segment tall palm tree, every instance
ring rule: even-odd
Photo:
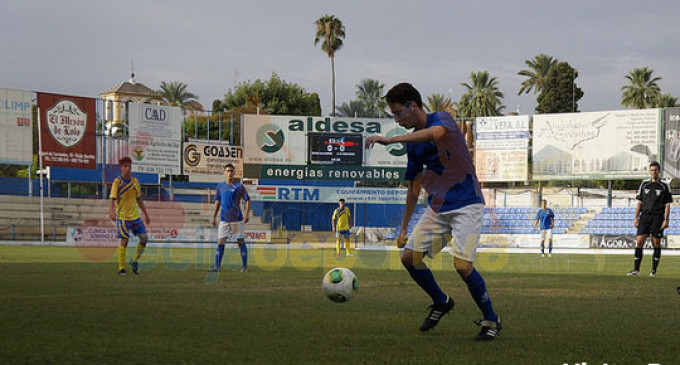
[[[471,84],[465,83],[460,83],[466,90],[458,104],[458,114],[462,117],[468,118],[484,116],[494,116],[501,115],[501,110],[506,107],[502,103],[503,94],[498,88],[499,83],[496,77],[491,77],[488,71],[479,71],[470,73]]]
[[[156,91],[159,93],[162,103],[171,106],[178,106],[192,110],[203,110],[203,106],[198,101],[198,97],[194,94],[188,91],[187,92],[188,85],[178,81],[174,81],[167,83],[163,80],[160,85],[160,90]]]
[[[528,78],[522,82],[518,95],[524,93],[528,93],[533,89],[535,93],[542,91],[548,77],[548,75],[552,68],[558,63],[558,59],[542,53],[535,56],[530,60],[525,60],[525,64],[530,68],[528,69],[521,70],[517,73]]]
[[[660,88],[656,83],[662,79],[661,77],[651,77],[654,71],[647,67],[633,69],[625,78],[629,81],[629,84],[622,87],[622,96],[621,105],[625,107],[631,107],[637,109],[643,109],[651,107],[655,104],[655,100],[660,93]]]
[[[451,98],[446,96],[442,94],[435,93],[427,97],[427,103],[424,108],[429,112],[447,111],[455,117],[457,113],[456,103],[451,100]]]
[[[316,33],[314,43],[316,46],[320,41],[322,51],[326,53],[330,59],[331,63],[332,79],[332,116],[335,116],[335,69],[334,62],[335,54],[343,45],[343,40],[345,37],[345,28],[341,21],[336,17],[332,15],[325,15],[316,20]]]
[[[660,94],[656,97],[655,102],[655,104],[651,107],[660,108],[674,107],[678,106],[678,99],[677,97],[673,97],[671,93],[666,93],[664,94]]]
[[[383,90],[385,85],[377,80],[368,78],[369,79],[363,79],[357,86],[356,96],[358,101],[364,104],[364,108],[369,117],[385,117],[389,115],[386,110],[387,106],[387,102],[382,97]]]

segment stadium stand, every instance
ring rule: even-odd
[[[635,207],[613,207],[609,208],[605,207],[600,212],[596,214],[594,218],[588,222],[587,226],[582,228],[580,233],[600,235],[635,235],[637,231],[634,224]],[[680,207],[671,207],[671,219],[669,223],[669,228],[665,230],[665,233],[671,235],[680,234]]]

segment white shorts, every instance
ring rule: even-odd
[[[552,240],[552,229],[540,229],[540,236],[542,241],[548,239],[548,240]]]
[[[218,232],[218,239],[222,239],[225,238],[227,242],[235,242],[240,239],[245,239],[244,228],[244,221],[231,222],[227,222],[221,221],[219,225]]]
[[[424,252],[432,258],[451,242],[451,254],[455,257],[469,262],[473,262],[481,232],[484,210],[484,204],[472,204],[456,210],[440,213],[436,213],[429,207],[420,219],[413,231],[405,247],[416,252]]]

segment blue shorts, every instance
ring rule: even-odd
[[[134,220],[123,220],[117,219],[116,223],[118,238],[129,238],[130,234],[131,233],[137,236],[148,233],[147,232],[144,224],[141,217]]]
[[[347,240],[351,239],[350,238],[350,230],[345,230],[337,231],[336,229],[336,238],[341,238],[341,237]]]

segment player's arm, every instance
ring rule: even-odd
[[[670,216],[670,203],[669,203],[665,205],[664,219],[661,229],[665,229],[669,226]]]
[[[350,230],[353,226],[352,221],[352,216],[350,211],[349,208],[347,208],[348,218],[347,217],[348,221],[348,226]]]
[[[244,201],[246,202],[244,203],[245,207],[244,219],[244,223],[248,223],[249,219],[250,209],[250,201],[249,199]]]
[[[446,131],[445,127],[438,125],[437,125],[415,131],[411,133],[399,136],[387,137],[376,135],[367,137],[365,141],[365,148],[372,148],[375,143],[386,145],[394,143],[412,143],[436,141],[445,135]]]
[[[534,223],[534,229],[537,229],[539,224],[539,213],[537,212]]]
[[[111,198],[110,201],[109,209],[108,213],[109,217],[111,220],[115,220],[117,218],[116,215],[116,207],[117,201],[115,198]]]
[[[139,195],[136,199],[136,201],[142,212],[144,214],[146,226],[150,224],[150,218],[145,205],[141,197]]]
[[[336,218],[336,214],[337,208],[333,213],[331,219],[332,228],[332,232],[335,232],[336,230],[335,222]]]
[[[550,229],[552,230],[554,226],[555,220],[555,219],[554,215],[551,216],[551,220]]]
[[[634,227],[638,227],[638,219],[642,205],[642,201],[638,201],[636,207],[635,215],[634,220]]]
[[[408,226],[411,218],[415,209],[422,187],[422,183],[419,175],[417,178],[410,182],[407,192],[406,202],[403,220],[400,233],[397,242],[398,247],[402,247],[405,245],[408,231]]]
[[[220,201],[218,200],[216,200],[214,204],[214,209],[212,221],[212,225],[215,226],[217,225],[217,216],[219,212],[220,208]]]

